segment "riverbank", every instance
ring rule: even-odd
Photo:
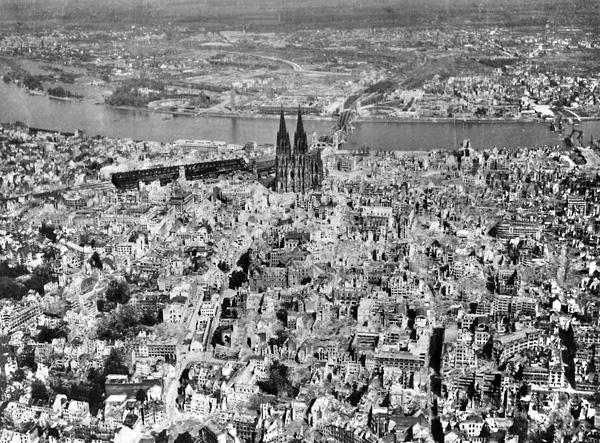
[[[534,116],[508,117],[486,117],[468,118],[434,117],[364,116],[360,116],[354,121],[369,123],[421,123],[483,124],[530,123],[543,123],[552,120]],[[227,118],[260,119],[278,119],[280,114],[243,113],[239,112],[221,112],[210,111],[210,108],[196,112],[190,112],[172,111],[167,109],[129,106],[111,106],[106,103],[78,97],[69,97],[63,101],[78,101],[84,103],[92,103],[96,105],[118,110],[153,113],[168,115],[175,117],[204,117]],[[308,121],[314,121],[337,122],[338,116],[306,114],[302,117]],[[600,121],[600,115],[580,117],[576,120],[582,122],[595,122]],[[45,92],[31,91],[25,88],[28,94],[44,96],[53,99],[61,99]],[[556,118],[561,116],[556,114]]]
[[[379,122],[384,123],[388,122],[393,123],[448,123],[471,124],[484,123],[488,124],[492,123],[537,123],[545,121],[539,118],[494,118],[486,117],[482,118],[464,119],[434,117],[416,117],[412,118],[404,117],[375,117],[371,116],[365,117],[360,116],[354,121],[359,122],[365,122],[370,123]],[[279,114],[243,113],[227,113],[221,112],[201,111],[196,113],[173,111],[162,109],[141,108],[126,106],[112,106],[99,102],[95,102],[96,105],[101,105],[106,106],[112,109],[153,113],[169,115],[176,117],[204,117],[227,118],[260,119],[270,119],[277,120],[280,118]],[[324,121],[337,122],[338,116],[307,114],[303,114],[303,119],[309,121]],[[585,118],[586,121],[600,121],[600,116],[596,117]]]
[[[229,143],[244,144],[250,141],[262,144],[274,144],[279,126],[279,115],[270,115],[204,111],[199,115],[176,114],[136,108],[116,108],[108,106],[99,100],[75,99],[71,101],[51,100],[43,96],[28,94],[24,88],[0,82],[0,95],[3,101],[0,111],[0,122],[21,122],[30,127],[53,129],[70,134],[80,129],[90,136],[97,135],[116,138],[170,143],[178,139],[223,140]],[[474,148],[481,149],[507,147],[552,145],[564,143],[564,135],[549,131],[549,123],[520,120],[490,119],[461,120],[449,119],[361,118],[354,124],[355,129],[346,134],[344,149],[358,149],[369,146],[372,150],[408,151],[427,151],[433,149],[457,149],[463,139],[470,139]],[[304,126],[308,135],[329,136],[337,120],[335,116],[306,115]],[[600,135],[600,118],[593,121],[583,121],[577,129],[584,131],[584,138],[587,143],[591,134]],[[295,125],[295,115],[288,115],[285,120],[291,133]]]
[[[482,123],[489,124],[500,123],[498,124],[513,123],[543,123],[551,120],[537,117],[522,117],[518,118],[496,117],[460,118],[444,117],[392,117],[384,116],[380,117],[368,116],[360,116],[354,121],[372,123],[376,122],[405,123],[440,123],[477,124]],[[279,119],[279,114],[244,113],[230,112],[232,113],[206,111],[192,112],[183,112],[160,109],[143,108],[124,106],[111,106],[104,103],[96,102],[96,104],[106,106],[113,109],[133,111],[144,111],[161,114],[184,117],[203,117],[203,116],[220,118],[275,119]],[[326,121],[337,122],[338,116],[307,114],[303,114],[303,119],[310,121]],[[580,117],[579,120],[589,122],[600,121],[600,116],[592,116],[588,117]]]

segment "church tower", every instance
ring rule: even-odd
[[[286,127],[283,108],[282,107],[280,117],[280,123],[277,135],[276,150],[276,165],[275,190],[278,192],[287,192],[288,177],[289,171],[289,162],[291,155],[291,147],[289,135]]]
[[[302,117],[301,112],[299,107],[298,112],[298,117],[296,130],[294,138],[294,153],[301,155],[308,153],[308,149],[307,136],[303,126]]]
[[[323,177],[323,166],[320,153],[320,149],[310,152],[306,132],[304,129],[300,107],[298,110],[298,117],[293,145],[291,145],[285,122],[283,108],[280,115],[280,123],[279,130],[277,134],[276,155],[276,166],[275,189],[278,192],[293,192],[302,193],[319,188]]]

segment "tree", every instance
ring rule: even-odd
[[[230,269],[229,265],[223,261],[222,262],[221,260],[217,266],[222,272],[227,273]]]
[[[40,265],[36,267],[31,275],[23,282],[25,286],[28,290],[33,290],[37,292],[42,295],[44,294],[44,286],[48,283],[55,280],[51,268],[46,261]]]
[[[128,334],[134,334],[140,331],[140,318],[137,312],[132,306],[126,305],[121,305],[118,309],[111,311],[109,315],[105,315],[102,319],[98,321],[96,333],[98,339],[112,340],[123,339]],[[103,307],[106,311],[107,307],[107,303],[99,303],[99,308]]]
[[[34,348],[28,345],[17,357],[17,365],[20,367],[25,367],[29,368],[35,372],[37,368],[37,365],[35,361],[35,355]]]
[[[129,302],[130,296],[130,292],[129,287],[126,281],[111,280],[106,290],[105,297],[107,301],[116,303],[121,304],[125,304]]]
[[[114,374],[129,375],[129,369],[125,362],[123,354],[118,350],[113,348],[110,353],[105,362],[104,367],[104,377],[110,374]]]
[[[43,86],[39,78],[31,75],[27,74],[23,82],[23,84],[27,89],[34,90],[43,90]]]
[[[45,247],[43,251],[43,256],[44,260],[53,260],[57,258],[57,250],[52,245]]]
[[[236,270],[231,274],[229,282],[229,288],[232,289],[236,289],[242,286],[243,284],[244,283],[248,281],[246,273],[242,271]]]
[[[298,394],[299,388],[293,384],[289,377],[289,368],[285,365],[277,361],[275,361],[271,366],[269,370],[269,377],[267,381],[258,382],[258,385],[261,390],[266,393],[272,395],[286,394],[291,397],[294,397]]]
[[[47,92],[50,96],[59,97],[67,97],[81,98],[82,96],[78,94],[73,93],[70,91],[63,88],[64,87],[58,86],[60,87],[52,88],[48,88]]]
[[[18,283],[13,279],[11,278],[0,276],[0,299],[4,299],[19,300],[27,293],[27,289],[22,285]]]
[[[147,399],[146,392],[146,391],[140,388],[136,393],[135,397],[137,401],[138,401],[141,403],[145,403],[146,399]]]
[[[222,340],[222,333],[225,328],[225,326],[218,326],[215,330],[211,339],[211,345],[214,347],[218,345],[224,345],[223,341]]]
[[[68,334],[62,327],[52,328],[42,326],[39,330],[37,340],[40,343],[50,343],[53,339],[58,338],[67,338]]]
[[[22,382],[25,378],[25,373],[23,369],[21,368],[17,368],[12,374],[12,380],[18,382]]]
[[[147,311],[142,314],[142,315],[139,320],[140,324],[147,326],[153,326],[159,323],[158,314]]]
[[[131,306],[121,306],[117,313],[116,318],[116,325],[120,331],[126,331],[130,329],[134,328],[139,325],[139,316],[136,310]]]
[[[48,401],[50,397],[49,393],[46,387],[41,381],[37,380],[32,383],[31,388],[31,398],[37,400]]]
[[[102,262],[98,253],[96,252],[94,252],[91,257],[90,260],[90,265],[94,268],[96,268],[102,270],[103,266]]]
[[[98,299],[96,303],[98,312],[109,312],[115,309],[116,305],[115,303],[107,302],[106,300],[102,299]]]
[[[29,272],[25,266],[21,265],[17,265],[13,267],[9,265],[8,261],[0,262],[0,276],[5,277],[12,278],[16,278],[28,274]]]

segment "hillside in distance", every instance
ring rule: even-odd
[[[322,26],[381,26],[486,24],[490,26],[529,26],[544,25],[550,20],[566,26],[594,25],[599,15],[600,3],[584,0],[364,0],[131,0],[19,0],[0,0],[0,21],[24,23],[42,21],[54,21],[95,24],[99,26],[137,24],[164,22],[187,24],[196,23],[202,26],[218,25],[236,28],[258,26],[299,26],[303,27]]]

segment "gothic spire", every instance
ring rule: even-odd
[[[289,134],[286,127],[284,116],[284,111],[282,105],[280,115],[280,122],[279,129],[277,135],[276,153],[280,154],[285,155],[290,152],[290,145]]]
[[[308,144],[305,130],[304,129],[302,120],[302,116],[300,107],[298,107],[298,115],[297,126],[295,135],[294,140],[294,153],[304,153],[308,152]]]
[[[296,134],[305,134],[304,128],[303,127],[302,116],[300,108],[300,106],[298,106],[298,118],[297,123]]]
[[[280,123],[279,127],[278,136],[283,133],[287,132],[285,121],[284,114],[283,106],[281,106],[280,113]]]

